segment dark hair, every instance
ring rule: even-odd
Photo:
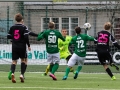
[[[48,25],[50,29],[53,29],[55,27],[55,23],[53,22],[49,22],[49,25]]]
[[[23,16],[19,13],[15,15],[15,19],[17,22],[21,22],[23,20]]]
[[[79,27],[75,27],[75,31],[78,35],[79,34],[81,33],[81,28]]]
[[[104,29],[107,30],[109,30],[111,27],[111,23],[110,22],[106,22],[104,25]]]
[[[66,30],[64,31],[66,31],[68,30],[64,28],[60,31]]]

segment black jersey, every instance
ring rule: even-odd
[[[36,37],[38,37],[38,34],[35,33],[31,31],[28,31],[29,35]]]
[[[11,27],[7,36],[8,39],[12,39],[12,48],[19,48],[26,47],[26,43],[28,46],[29,47],[30,47],[28,35],[28,30],[27,26],[26,26],[22,24],[16,24],[12,26]]]
[[[118,43],[117,42],[113,36],[107,31],[105,30],[101,30],[103,31],[98,32],[97,37],[97,46],[96,51],[99,52],[109,52],[110,51],[109,47],[109,43],[111,40],[114,45],[114,43]]]

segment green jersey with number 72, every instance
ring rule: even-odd
[[[65,41],[65,38],[62,36],[60,32],[56,30],[49,29],[47,30],[46,30],[43,32],[39,34],[37,39],[38,41],[44,38],[46,43],[47,54],[48,53],[53,54],[54,53],[58,53],[59,52],[58,43],[58,38],[59,38],[64,41]]]
[[[85,57],[86,55],[86,47],[87,41],[94,41],[96,40],[92,37],[88,35],[84,34],[76,34],[78,35],[74,36],[69,44],[69,45],[74,44],[75,45],[75,49],[74,53],[81,57]]]

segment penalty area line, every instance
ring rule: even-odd
[[[118,89],[110,89],[96,88],[61,88],[47,87],[0,87],[2,89],[6,89],[10,88],[8,89],[12,88],[10,89],[15,88],[13,89],[17,88],[15,89],[19,88],[26,89],[28,88],[29,89],[47,89],[51,90],[49,89],[54,90],[120,90]]]

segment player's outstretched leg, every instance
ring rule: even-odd
[[[78,67],[75,73],[74,78],[75,79],[77,79],[79,73],[82,68],[82,66],[78,66]]]
[[[50,78],[51,76],[53,80],[57,80],[57,79],[54,74],[51,74],[53,73],[49,74]]]
[[[114,76],[109,68],[106,68],[106,71],[111,78],[111,80],[116,80],[116,77]]]
[[[48,73],[50,69],[50,63],[46,68],[45,72],[41,75],[43,76],[46,76]]]
[[[62,80],[66,80],[70,71],[70,67],[67,67],[66,70],[65,75],[64,75]]]
[[[76,71],[74,77],[74,79],[77,79],[78,75],[78,71]]]
[[[12,76],[11,78],[12,71],[9,71],[8,75],[8,79],[11,80]]]
[[[111,80],[116,80],[116,77],[114,76],[112,76]]]
[[[115,67],[117,71],[119,71],[119,67],[116,65],[114,64],[116,63],[111,63],[110,65],[111,67]]]
[[[57,63],[55,63],[52,68],[51,74],[48,76],[52,77],[53,80],[57,80],[57,79],[54,74],[58,69],[59,68],[59,64]]]

